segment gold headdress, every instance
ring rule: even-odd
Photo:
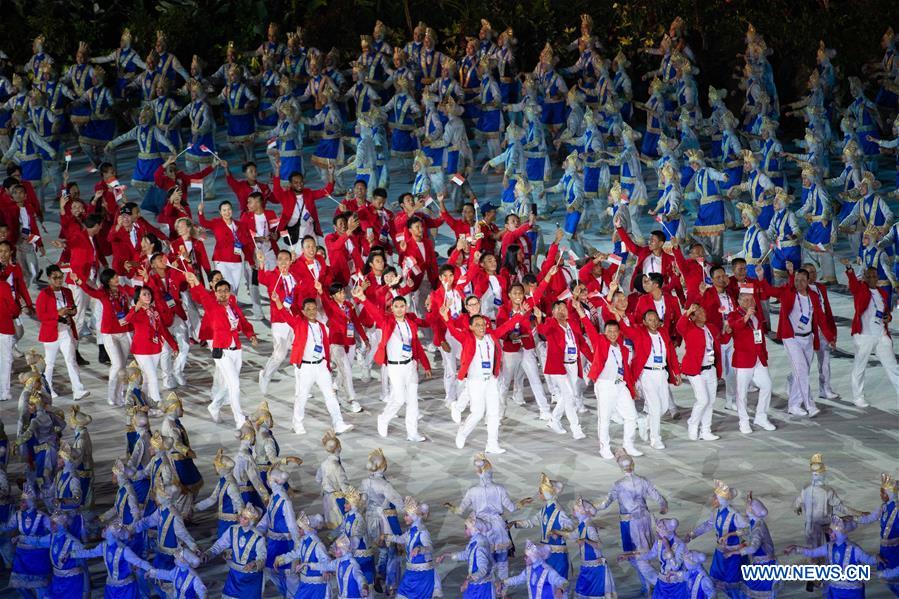
[[[251,525],[256,523],[260,517],[260,512],[255,506],[248,502],[244,507],[239,513],[239,517],[248,519]]]
[[[704,155],[701,149],[689,149],[686,151],[686,155],[690,163],[696,162],[697,163],[702,164],[704,160]]]
[[[127,45],[131,44],[133,40],[133,37],[131,33],[129,28],[125,28],[122,32],[120,39],[123,42]]]
[[[80,460],[80,453],[75,449],[67,442],[65,441],[61,444],[57,455],[62,459],[67,462],[76,462]]]
[[[322,444],[326,451],[333,454],[338,453],[341,449],[341,443],[334,429],[328,429],[324,434],[321,440]]]
[[[496,33],[493,29],[491,23],[486,19],[480,19],[480,31],[490,38],[494,37]]]
[[[633,457],[629,455],[627,451],[623,448],[617,448],[614,454],[616,461],[621,469],[626,472],[632,472],[634,468],[634,462]]]
[[[436,33],[433,28],[429,27],[425,27],[424,38],[427,39],[431,39],[435,46],[438,40]]]
[[[238,439],[241,441],[250,441],[251,443],[255,443],[256,435],[255,430],[251,422],[245,422],[241,427],[237,433]]]
[[[360,46],[363,50],[369,48],[372,44],[373,40],[370,35],[362,34],[364,35],[360,35]]]
[[[816,453],[811,456],[810,461],[810,471],[814,473],[823,473],[827,470],[824,462],[823,453]]]
[[[150,441],[151,446],[157,451],[164,450],[170,450],[173,445],[173,441],[170,437],[161,435],[160,431],[153,431]]]
[[[881,473],[881,486],[880,488],[888,493],[896,493],[899,489],[899,481],[893,478],[890,474],[886,473]]]
[[[376,448],[369,453],[367,464],[367,469],[372,472],[383,472],[387,470],[388,464],[387,460],[381,448]]]
[[[727,500],[730,500],[737,496],[737,491],[729,486],[724,482],[720,480],[715,480],[715,487],[714,492],[717,497]]]
[[[230,457],[226,456],[224,448],[219,447],[213,462],[214,469],[218,472],[224,472],[233,470],[235,463]]]
[[[487,471],[492,470],[493,467],[487,456],[484,452],[478,452],[474,457],[474,465],[478,474],[481,474]]]
[[[74,428],[88,426],[92,421],[92,417],[81,411],[80,406],[74,405],[68,413],[66,419],[69,425]]]
[[[551,480],[545,473],[541,473],[541,477],[538,489],[539,492],[545,496],[557,496],[561,491],[564,485],[559,481]]]
[[[340,494],[345,499],[346,503],[355,508],[359,508],[362,504],[363,500],[363,496],[359,490],[351,486],[347,486]]]
[[[741,202],[736,204],[736,208],[740,211],[741,216],[742,216],[754,223],[757,218],[759,213],[759,209],[752,204],[748,203]]]
[[[546,64],[554,64],[554,52],[552,46],[547,42],[544,47],[540,53],[540,62]]]
[[[273,419],[267,400],[262,400],[253,415],[253,423],[258,428],[262,426],[271,429],[273,426]],[[291,105],[289,102],[287,105]]]
[[[157,43],[162,43],[164,46],[167,42],[167,38],[165,33],[161,30],[157,30],[156,33],[156,39]]]
[[[171,413],[176,412],[183,411],[183,404],[176,392],[172,391],[166,398],[166,403],[164,409],[164,413]]]
[[[593,18],[588,14],[584,13],[580,15],[581,28],[585,28],[585,26],[588,30],[592,30],[594,23]]]
[[[578,496],[574,502],[574,509],[592,518],[596,515],[597,509],[593,503],[587,500],[580,496]]]
[[[79,41],[78,45],[78,49],[77,51],[78,53],[82,53],[89,54],[89,45],[88,43],[83,41]]]

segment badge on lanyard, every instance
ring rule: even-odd
[[[762,344],[763,340],[763,335],[761,330],[759,329],[754,329],[753,331],[754,339],[754,343],[758,345]]]
[[[410,352],[412,351],[412,347],[411,344],[402,343],[402,351],[406,352]]]
[[[355,336],[355,328],[353,323],[349,322],[348,324],[347,322],[347,329],[346,336],[350,338],[354,338]]]
[[[291,306],[294,300],[292,295],[287,295],[287,296],[283,298],[282,303],[288,306]]]

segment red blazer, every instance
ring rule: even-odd
[[[169,226],[169,233],[168,238],[171,240],[178,236],[175,227],[175,222],[181,218],[186,218],[192,221],[193,217],[191,209],[188,203],[182,199],[181,205],[177,206],[168,200],[162,208],[157,217],[157,221],[161,224],[165,224]]]
[[[91,238],[82,225],[73,225],[67,231],[66,246],[69,251],[70,270],[81,279],[86,281],[91,279],[90,272],[99,268],[100,262],[95,244],[96,237]],[[68,275],[66,282],[74,285],[72,278]]]
[[[387,365],[386,349],[387,343],[396,327],[396,319],[384,310],[382,306],[378,306],[367,298],[362,305],[364,309],[382,333],[374,358],[375,362],[381,365]],[[412,358],[416,361],[426,370],[430,370],[431,368],[428,358],[424,351],[417,334],[420,321],[410,314],[406,314],[405,321],[409,325],[412,339]]]
[[[131,286],[121,284],[114,299],[106,289],[99,289],[82,282],[81,289],[87,294],[102,303],[101,334],[114,334],[131,332],[133,327],[129,324],[122,326],[118,320],[125,318],[131,309],[134,290]]]
[[[766,335],[767,329],[763,320],[757,316],[758,328],[761,332],[761,343],[755,343],[753,328],[750,321],[744,322],[745,311],[738,307],[729,317],[728,322],[731,328],[734,342],[734,350],[732,364],[734,368],[753,368],[759,360],[764,367],[768,365],[768,356],[766,346]]]
[[[21,308],[29,308],[33,309],[33,302],[29,292],[27,284],[25,282],[22,269],[18,264],[12,262],[6,266],[0,265],[0,280],[3,280],[10,286],[12,294],[17,305]]]
[[[321,300],[323,308],[328,319],[328,325],[331,343],[343,346],[347,348],[354,345],[357,338],[367,344],[368,338],[352,304],[346,299],[342,305],[338,305],[330,295],[324,293]],[[350,323],[353,327],[353,336],[348,335]]]
[[[278,231],[286,230],[289,222],[298,203],[297,194],[289,188],[283,190],[279,176],[274,176],[272,180],[272,189],[275,203],[280,203],[282,207]],[[312,189],[304,188],[300,195],[306,209],[312,217],[315,234],[319,237],[323,236],[319,220],[316,201],[333,193],[334,183],[330,182],[322,189]]]
[[[394,213],[386,208],[379,210],[375,209],[371,204],[360,208],[356,214],[359,219],[361,228],[366,235],[370,229],[374,237],[376,245],[380,245],[389,250],[393,247],[393,241],[395,233]]]
[[[415,212],[411,215],[402,210],[394,215],[394,229],[396,236],[397,246],[403,238],[408,242],[410,238],[407,225],[412,216],[417,216],[422,220],[424,237],[429,237],[430,231],[438,229],[443,222],[443,217],[433,218],[422,212]]]
[[[679,345],[679,334],[677,333],[676,324],[680,317],[681,312],[679,303],[676,297],[663,291],[662,298],[665,307],[664,310],[663,328],[665,329],[670,339]],[[647,311],[656,309],[652,295],[645,293],[640,295],[632,312],[633,317],[636,323],[642,323],[643,317]]]
[[[295,284],[292,290],[288,292],[287,282],[283,278],[278,268],[266,271],[258,271],[258,282],[267,288],[270,296],[276,291],[284,307],[279,308],[275,302],[270,302],[271,323],[290,323],[288,313],[298,315],[302,307],[302,299],[300,295],[300,284],[297,276],[292,273]]]
[[[818,294],[822,304],[823,304],[823,314],[824,318],[820,324],[821,327],[828,327],[833,336],[834,340],[837,338],[837,328],[829,299],[828,291],[826,286],[817,282],[812,285],[812,287]]]
[[[38,341],[43,342],[53,342],[58,340],[58,330],[59,318],[55,295],[51,287],[48,286],[41,290],[38,296],[36,304],[36,315],[41,324],[39,332]],[[66,287],[62,287],[60,291],[65,299],[67,307],[75,308],[73,293]]]
[[[149,310],[135,307],[124,317],[126,321],[133,326],[134,330],[131,346],[131,353],[135,355],[153,355],[161,353],[163,341],[167,342],[172,349],[177,351],[178,347],[173,337],[163,322],[163,316],[158,310],[152,308],[155,317],[151,318]]]
[[[745,279],[742,283],[738,282],[735,277],[730,277],[728,285],[728,290],[732,293],[733,297],[739,297],[739,288],[742,286],[749,286],[753,287],[753,294],[756,306],[761,306],[763,301],[769,298],[763,292],[763,287],[758,279],[749,278]],[[767,320],[765,317],[763,312],[760,312],[755,315],[765,320],[767,327]]]
[[[850,292],[853,296],[855,310],[851,327],[851,335],[861,334],[862,330],[861,318],[871,302],[871,293],[879,292],[884,300],[885,317],[891,313],[891,307],[886,289],[877,288],[872,290],[863,282],[859,280],[851,268],[847,268],[846,273]],[[889,332],[887,319],[883,318],[883,324],[885,333],[889,336]]]
[[[625,229],[617,227],[616,232],[628,252],[634,255],[636,259],[636,264],[634,271],[638,276],[642,276],[643,270],[643,264],[652,253],[648,246],[644,245],[638,245],[634,242]],[[675,258],[671,255],[663,251],[660,256],[661,262],[661,273],[664,277],[666,286],[672,279],[677,280],[677,277],[674,271],[675,262]],[[675,257],[678,252],[677,248],[675,248]]]
[[[685,314],[681,316],[677,324],[677,328],[684,341],[685,352],[681,360],[681,371],[684,376],[698,376],[702,371],[702,363],[705,357],[706,337],[704,330],[698,326]],[[713,339],[715,362],[716,378],[720,378],[722,373],[722,361],[720,347],[720,330],[713,324],[707,321],[706,326],[711,334]]]
[[[480,298],[486,293],[490,286],[488,274],[474,258],[476,252],[472,252],[469,258],[469,264],[467,270],[464,276],[460,278],[460,284],[471,284],[474,295]],[[498,270],[495,274],[501,289],[501,297],[495,298],[502,302],[507,298],[508,289],[510,285],[508,272],[504,270]]]
[[[172,269],[166,269],[164,276],[160,276],[151,268],[147,268],[149,279],[145,283],[154,293],[158,310],[164,315],[164,322],[168,327],[173,323],[173,316],[177,316],[187,323],[187,316],[181,301],[181,292],[187,290],[188,286],[185,276],[179,271]]]
[[[242,257],[252,264],[254,260],[254,243],[252,234],[240,220],[231,219],[236,228],[236,232],[219,217],[208,219],[201,213],[199,217],[200,225],[210,230],[216,239],[212,260],[215,261],[233,263],[241,262]],[[242,247],[238,249],[234,243],[240,243]]]
[[[566,358],[564,354],[566,346],[565,332],[563,328],[555,318],[550,316],[537,326],[537,332],[545,337],[547,349],[546,361],[544,365],[544,373],[548,375],[554,374],[559,375],[566,373],[564,362]],[[578,370],[578,377],[583,376],[580,355],[584,347],[583,336],[579,326],[569,319],[568,324],[572,331],[579,353],[576,359]]]
[[[18,317],[20,313],[20,308],[13,295],[12,289],[10,285],[4,281],[0,281],[0,334],[11,335],[15,335],[14,319]]]
[[[509,246],[516,244],[521,247],[526,256],[531,255],[531,248],[527,240],[521,241],[525,234],[531,230],[531,223],[526,223],[511,231],[507,230],[502,233],[500,241],[500,257],[503,257],[507,254]]]
[[[413,274],[414,287],[417,289],[426,274],[433,288],[437,284],[437,275],[438,267],[436,254],[433,241],[426,233],[422,238],[421,242],[424,248],[424,253],[423,255],[417,243],[406,229],[405,245],[406,244],[405,250],[400,250],[399,255],[400,270],[404,269],[403,263],[407,257],[415,261],[416,266],[421,272],[418,274]]]
[[[431,309],[426,313],[425,318],[430,324],[433,332],[433,342],[434,346],[441,345],[446,338],[447,329],[447,325],[441,316],[439,310],[446,300],[446,291],[442,284],[438,283],[438,287],[430,293],[430,303]],[[464,286],[457,283],[453,286],[452,290],[460,295],[462,302],[462,307],[464,312],[464,306],[465,294],[463,290]]]
[[[765,281],[761,281],[767,295],[779,298],[781,303],[780,314],[778,321],[777,337],[782,340],[794,337],[794,331],[789,316],[795,304],[798,293],[792,285],[792,276],[790,285],[772,286]],[[827,342],[836,341],[835,334],[825,323],[826,319],[816,292],[810,286],[808,293],[812,308],[811,319],[811,330],[813,337],[813,347],[817,350],[820,346],[819,327]]]
[[[460,365],[457,374],[457,379],[461,381],[467,377],[468,371],[475,354],[476,346],[476,337],[469,329],[460,327],[455,321],[445,321],[450,332],[462,345]],[[493,338],[495,348],[492,365],[494,377],[499,375],[502,359],[502,351],[501,339],[517,325],[523,322],[527,318],[527,314],[519,314],[495,329],[491,328],[488,323],[487,334]]]
[[[594,349],[591,359],[591,368],[586,378],[596,381],[605,367],[611,345],[607,337],[603,334],[599,333],[586,314],[581,320]],[[623,341],[618,346],[622,355],[622,366],[624,373],[624,380],[633,398],[635,394],[636,377],[632,368],[628,350]]]
[[[534,350],[536,346],[534,339],[534,329],[532,323],[532,312],[528,313],[529,318],[522,320],[514,330],[507,333],[503,338],[503,351],[514,353],[524,349]],[[511,301],[507,299],[503,306],[497,312],[496,321],[496,325],[500,326],[513,317],[512,310]],[[535,298],[529,298],[524,301],[529,303],[533,309],[535,303]],[[512,335],[517,333],[518,337],[517,341],[513,340]],[[539,296],[539,289],[535,296]]]
[[[324,241],[331,272],[331,280],[341,282],[345,285],[349,283],[352,272],[359,272],[363,263],[361,248],[362,249],[363,236],[356,234],[347,234],[341,235],[336,232],[332,232],[325,236]],[[351,253],[347,248],[347,244],[351,240],[353,248]]]
[[[197,238],[191,238],[191,250],[187,252],[185,240],[177,235],[171,242],[170,263],[174,264],[180,268],[188,271],[193,272],[199,276],[201,274],[200,270],[208,274],[212,269],[211,265],[205,245],[201,239]],[[186,256],[182,261],[182,247]]]
[[[701,295],[698,294],[698,289],[694,290],[691,289],[688,293],[687,304],[697,303],[705,309],[707,322],[711,323],[721,334],[720,343],[725,344],[729,342],[731,338],[730,333],[724,333],[724,320],[722,311],[723,305],[715,287],[711,286]],[[737,300],[737,295],[733,287],[728,286],[724,291],[731,300],[731,307],[733,311],[738,307]]]
[[[277,254],[278,248],[277,243],[279,218],[273,210],[264,210],[263,213],[267,221],[270,233],[268,241],[255,241],[257,231],[256,229],[255,214],[248,211],[243,211],[239,219],[245,226],[251,238],[260,249],[264,249],[266,243],[274,253]],[[253,250],[255,254],[255,245]]]
[[[132,243],[130,232],[116,226],[111,229],[108,238],[112,246],[112,267],[118,274],[129,274],[135,270],[127,271],[124,264],[127,261],[137,263],[141,262],[141,239],[147,234],[153,234],[161,239],[165,239],[159,230],[140,220],[133,224],[136,234],[136,243]]]
[[[264,210],[266,202],[278,203],[271,190],[268,185],[257,180],[255,185],[250,185],[247,180],[239,180],[234,178],[229,171],[226,175],[226,182],[238,200],[239,206],[241,213],[247,211],[247,200],[249,195],[255,191],[262,193],[262,206]]]
[[[312,263],[307,262],[305,255],[301,254],[293,263],[290,268],[290,272],[297,278],[298,284],[298,299],[315,298],[318,294],[314,287],[316,280],[314,273],[308,266]],[[318,282],[320,282],[323,292],[327,294],[327,289],[331,281],[331,272],[326,265],[324,258],[316,253],[314,260],[319,266]]]
[[[642,323],[635,326],[631,326],[619,321],[620,328],[626,337],[632,341],[634,348],[631,362],[635,379],[639,379],[645,366],[649,365],[649,359],[652,353],[652,339],[650,333]],[[668,368],[668,381],[674,384],[676,375],[680,373],[680,368],[674,344],[664,327],[660,327],[659,332],[665,346],[666,356],[666,364]]]
[[[165,174],[163,165],[160,165],[154,173],[154,184],[166,192],[177,184],[181,185],[183,196],[186,202],[190,188],[190,184],[193,179],[203,179],[214,170],[214,166],[209,166],[199,171],[192,173],[186,173],[180,170],[176,172],[174,179]]]
[[[235,301],[229,303],[229,306],[238,319],[237,329],[232,330],[226,307],[219,304],[213,292],[199,285],[190,289],[191,295],[197,303],[202,304],[205,311],[204,318],[209,318],[209,324],[213,348],[229,349],[233,346],[236,350],[241,348],[240,335],[241,331],[248,338],[255,336],[254,330]]]
[[[294,338],[291,350],[290,362],[298,367],[302,367],[302,362],[309,333],[308,319],[303,315],[296,315],[287,313],[286,317],[293,328],[294,334]],[[317,320],[316,322],[321,325],[323,349],[323,359],[326,366],[330,371],[330,346],[331,344],[328,327],[322,322]]]
[[[458,240],[463,237],[473,237],[479,231],[477,223],[469,223],[461,219],[458,219],[453,216],[447,211],[443,210],[441,213],[441,217],[443,221],[453,232]]]
[[[704,282],[706,277],[704,268],[700,263],[693,259],[686,259],[679,247],[673,247],[673,253],[674,261],[678,269],[683,276],[686,289],[698,289],[700,284]]]

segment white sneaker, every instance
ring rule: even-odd
[[[840,394],[834,393],[821,393],[820,395],[819,393],[819,398],[823,399],[832,400],[836,400],[841,398]]]
[[[720,439],[720,436],[716,435],[710,431],[705,431],[700,434],[700,439],[704,441],[714,441]]]
[[[411,437],[407,437],[407,441],[415,443],[422,442],[426,440],[426,437],[423,436],[419,434],[415,434],[417,435]]]
[[[678,410],[676,406],[671,406],[673,407],[670,407],[667,413],[670,419],[675,420],[679,420],[681,417],[680,411]]]
[[[90,396],[91,392],[87,390],[85,390],[78,393],[74,393],[73,396],[73,400],[78,401],[84,398]]]
[[[735,411],[735,402],[732,400],[726,400],[725,405],[725,410],[731,411]]]
[[[515,405],[524,406],[526,402],[523,398],[524,397],[513,397],[513,402]]]
[[[859,407],[860,408],[865,408],[870,407],[870,404],[863,398],[858,398],[853,402],[855,406]]]
[[[542,421],[548,421],[552,419],[552,414],[548,411],[541,411],[539,414],[539,419]]]
[[[371,378],[371,374],[370,369],[367,369],[363,368],[363,369],[360,376],[360,380],[362,383],[366,383],[370,381],[372,377]]]
[[[551,429],[554,432],[558,434],[566,434],[565,430],[558,421],[554,419],[550,419],[547,424],[547,427]]]
[[[587,408],[582,404],[583,405],[579,405],[576,409],[576,413],[579,414],[583,414],[587,412]]]
[[[183,374],[175,374],[174,376],[176,383],[180,386],[184,386],[187,384]]]
[[[484,451],[489,454],[501,454],[506,453],[506,450],[497,445],[492,446],[487,446]]]
[[[302,422],[298,422],[294,423],[294,430],[296,434],[301,435],[306,433],[306,430]]]
[[[639,450],[632,445],[628,446],[624,446],[625,451],[632,457],[636,457],[643,456],[645,453]]]
[[[650,443],[650,447],[656,450],[664,450],[666,447],[663,442],[659,439],[655,439],[657,440],[654,440]]]
[[[575,440],[580,440],[586,438],[586,436],[580,427],[578,427],[572,431],[572,435]]]
[[[462,420],[462,412],[454,401],[450,407],[452,420],[457,424],[461,424]]]
[[[646,417],[639,417],[636,422],[639,436],[642,441],[647,442],[648,440],[648,423]]]
[[[756,418],[753,423],[766,431],[773,431],[777,428],[774,424],[769,421],[767,417],[761,419]]]
[[[790,408],[788,411],[789,414],[796,416],[804,417],[810,415],[805,410],[800,407],[796,407],[798,408]]]
[[[688,438],[693,441],[697,441],[699,437],[698,430],[698,426],[693,426],[688,423]]]
[[[207,405],[207,410],[211,416],[213,421],[217,424],[221,423],[221,419],[220,412],[212,409],[212,405],[208,406]]]
[[[354,428],[354,424],[348,424],[342,421],[340,424],[334,427],[335,433],[339,434],[350,431]]]
[[[812,407],[808,410],[808,414],[809,418],[813,418],[821,412],[821,410],[815,406],[816,407]]]
[[[601,457],[609,460],[614,459],[614,455],[608,447],[601,447],[599,452]]]
[[[456,435],[455,440],[455,444],[458,449],[463,449],[465,444],[466,438],[463,434],[463,432],[460,428]]]
[[[262,395],[267,395],[268,389],[269,381],[264,378],[264,372],[260,370],[258,377],[259,385]]]
[[[377,419],[377,429],[379,436],[386,438],[388,435],[388,431],[389,421],[384,419],[383,415],[379,415]]]
[[[741,433],[746,434],[750,434],[752,433],[752,429],[748,421],[741,421],[739,425],[739,429]]]
[[[354,413],[358,413],[362,411],[362,407],[357,400],[353,400],[344,406],[349,412]]]

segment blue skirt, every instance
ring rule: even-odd
[[[324,599],[328,596],[328,583],[308,583],[300,582],[293,599]]]
[[[879,154],[880,148],[876,141],[880,136],[876,130],[871,130],[867,131],[859,131],[856,136],[857,142],[863,153],[867,156],[875,156]],[[875,141],[868,141],[867,137],[870,135]]]
[[[339,152],[341,145],[341,139],[320,139],[313,154],[320,159],[335,160],[338,158]]]
[[[585,166],[583,173],[583,182],[585,195],[594,195],[598,194],[601,169],[597,167],[591,167]]]
[[[10,587],[15,588],[34,588],[46,586],[49,580],[52,569],[49,553],[49,549],[41,548],[30,548],[16,547],[13,562],[10,580]]]
[[[501,111],[497,109],[481,110],[476,127],[479,132],[487,134],[494,134],[499,132],[502,121]]]
[[[855,207],[858,202],[847,201],[843,201],[841,204],[839,215],[837,219],[838,222],[842,222],[852,211]]]
[[[689,590],[686,582],[671,583],[659,580],[653,589],[652,596],[653,599],[689,599]]]
[[[176,472],[181,485],[189,490],[199,490],[203,483],[202,477],[198,469],[191,458],[185,458],[178,460],[174,460]]]
[[[434,570],[415,571],[406,570],[403,575],[397,590],[396,595],[397,599],[432,599],[435,585],[435,574]]]
[[[94,145],[104,145],[113,139],[115,135],[115,119],[103,119],[101,120],[91,120],[82,127],[79,139],[82,143],[88,143]]]
[[[290,539],[267,539],[266,544],[266,568],[274,568],[274,562],[276,558],[293,550],[293,541]],[[282,565],[279,569],[282,570],[290,568],[290,563]]]
[[[84,595],[85,590],[88,589],[88,582],[83,572],[73,576],[53,576],[48,591],[48,596],[52,598],[59,598],[63,599],[68,598],[77,599],[81,599]]]
[[[660,222],[659,225],[664,235],[666,240],[670,240],[674,236],[678,236],[678,231],[680,227],[681,220],[679,218],[668,221],[663,221],[664,225]]]
[[[812,245],[821,244],[826,246],[831,243],[832,228],[831,223],[812,222],[806,231],[805,236],[805,241]]]
[[[840,589],[827,585],[823,597],[826,599],[865,599],[865,589],[864,587],[856,589]]]
[[[632,552],[638,549],[633,542],[630,532],[630,521],[621,521],[619,524],[623,552]]]
[[[657,148],[660,135],[657,133],[647,131],[644,134],[641,149],[642,154],[653,157],[658,156]]]
[[[27,160],[19,162],[19,166],[22,172],[22,179],[29,181],[42,181],[42,159],[36,158],[37,159]]]
[[[431,161],[433,167],[439,167],[443,166],[445,159],[445,147],[435,148],[426,145],[422,149],[424,153]]]
[[[133,483],[133,488],[137,497],[138,503],[143,504],[147,501],[147,497],[150,489],[150,480],[147,478],[139,480],[135,480]]]
[[[158,551],[154,557],[152,564],[154,568],[162,570],[167,570],[173,568],[175,564],[174,560],[174,556],[159,552]]]
[[[512,179],[510,178],[507,186],[503,189],[501,197],[502,202],[504,206],[511,206],[515,201],[515,195],[514,191],[516,183],[516,179]]]
[[[725,214],[723,201],[716,201],[705,204],[699,206],[697,217],[694,223],[694,231],[697,232],[699,227],[708,227],[713,228],[707,233],[714,233],[716,228],[719,233],[724,230]]]
[[[786,272],[786,263],[789,262],[793,264],[794,268],[798,270],[801,266],[801,247],[797,246],[783,248],[774,248],[771,254],[771,266],[775,272]]]
[[[279,172],[279,176],[282,181],[289,181],[290,175],[294,173],[304,174],[304,164],[302,155],[297,155],[295,156],[282,156]]]
[[[251,139],[255,133],[255,122],[253,114],[244,114],[238,115],[226,114],[227,126],[227,135],[230,142],[242,142]]]
[[[462,595],[463,599],[495,599],[495,588],[493,582],[483,582],[481,583],[469,583],[465,591]]]
[[[763,205],[757,217],[757,222],[759,226],[762,230],[767,230],[774,215],[774,209],[773,205]]]
[[[516,103],[518,96],[518,80],[513,80],[512,82],[506,83],[501,82],[497,84],[499,85],[501,100],[503,104]]]
[[[881,88],[876,96],[875,101],[878,105],[884,106],[891,109],[895,109],[899,103],[899,95],[885,88]]]
[[[737,555],[726,557],[722,554],[720,550],[715,550],[709,573],[711,577],[716,581],[728,584],[738,583],[742,581],[741,566],[743,562],[743,556]]]
[[[167,138],[174,148],[180,148],[182,144],[181,133],[179,127],[173,127],[165,134]]]
[[[719,189],[723,192],[736,185],[739,185],[742,181],[743,170],[742,166],[732,167],[724,170],[724,171],[728,178],[728,182],[720,182],[719,185],[720,185]]]
[[[528,157],[526,160],[526,174],[529,182],[543,182],[546,178],[546,171],[547,157]]]
[[[211,162],[213,157],[211,153],[216,151],[214,136],[211,132],[203,135],[198,135],[192,140],[191,145],[185,152],[185,160],[197,162]],[[205,152],[201,149],[201,145],[206,147],[212,152]]]
[[[119,586],[115,586],[105,585],[104,592],[104,599],[138,599],[139,595],[138,583],[135,580],[127,584]]]
[[[479,106],[475,103],[469,101],[469,98],[465,98],[465,102],[463,105],[463,111],[462,118],[466,120],[473,120],[478,119],[480,112]]]
[[[449,150],[446,155],[447,157],[445,169],[446,173],[455,173],[459,172],[459,162],[460,152],[457,150]]]
[[[564,102],[543,102],[541,120],[545,125],[562,125],[565,121],[565,112],[566,106]]]
[[[138,158],[136,162],[132,177],[133,180],[147,183],[154,183],[154,175],[159,166],[163,165],[163,160],[160,158],[148,159],[142,159]]]
[[[682,188],[686,188],[695,173],[695,172],[691,166],[687,165],[681,167],[680,172],[680,181]]]
[[[249,573],[236,571],[232,567],[229,571],[222,593],[223,598],[243,599],[258,598],[262,595],[264,576],[262,572],[257,572]]]
[[[606,566],[582,566],[579,573],[576,583],[575,592],[577,597],[586,599],[603,597],[606,593],[605,585],[606,571]]]
[[[551,552],[549,556],[546,560],[546,564],[553,568],[558,574],[567,580],[569,577],[569,561],[567,551],[562,552]]]
[[[391,132],[391,152],[401,157],[409,157],[419,146],[418,141],[411,131],[393,128]]]
[[[278,121],[277,111],[273,111],[272,113],[262,116],[265,112],[267,110],[273,106],[273,102],[266,100],[260,103],[258,112],[255,115],[255,117],[258,128],[263,129],[272,129],[277,125]]]
[[[572,235],[576,233],[578,225],[580,221],[581,217],[581,211],[572,211],[566,213],[564,228],[565,233]]]
[[[375,576],[375,560],[374,556],[362,556],[360,557],[355,557],[356,560],[364,577],[369,584],[373,584]]]

